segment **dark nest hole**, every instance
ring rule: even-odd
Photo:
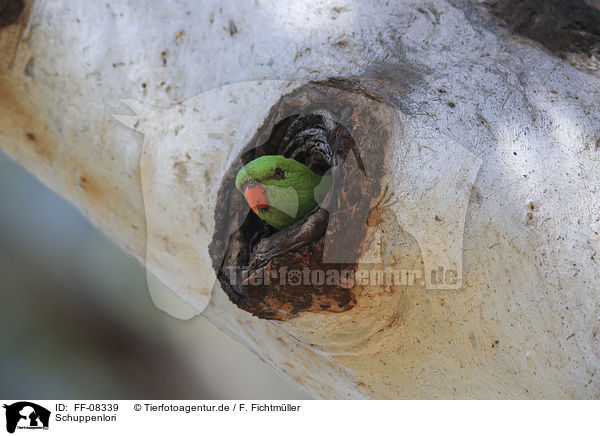
[[[304,312],[342,312],[352,309],[357,304],[354,290],[344,285],[344,279],[355,270],[367,228],[366,224],[371,202],[379,193],[383,153],[380,149],[370,161],[374,167],[365,166],[363,156],[372,155],[372,148],[382,148],[388,137],[386,129],[373,129],[361,148],[351,132],[364,136],[364,121],[376,122],[371,113],[373,109],[370,105],[360,104],[365,100],[373,101],[367,89],[352,81],[328,81],[309,84],[282,98],[272,109],[266,120],[225,175],[218,196],[215,217],[216,229],[209,250],[219,282],[233,303],[260,318],[285,320]],[[235,177],[241,167],[258,157],[279,154],[297,160],[321,175],[330,170],[334,181],[323,202],[301,220],[279,231],[259,219],[249,208],[242,195],[235,188]],[[341,261],[323,263],[325,249],[334,254],[333,259]],[[344,254],[336,257],[335,252]]]

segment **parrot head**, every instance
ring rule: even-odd
[[[238,172],[235,183],[236,187],[244,196],[250,207],[259,218],[279,230],[301,219],[317,206],[324,197],[331,184],[331,175],[318,176],[309,168],[296,160],[279,155],[266,155],[253,160],[247,164]]]

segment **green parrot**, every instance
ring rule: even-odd
[[[312,210],[323,200],[331,185],[332,179],[330,173],[320,176],[316,174],[309,168],[296,160],[279,155],[266,155],[253,160],[244,166],[237,174],[235,184],[237,189],[243,194],[252,210],[257,214],[259,218],[279,230],[301,219]]]

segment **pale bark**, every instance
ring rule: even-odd
[[[465,175],[455,191],[468,195],[462,251],[463,287],[458,290],[427,291],[423,287],[361,288],[355,308],[339,314],[311,312],[283,322],[261,320],[235,307],[217,284],[204,315],[307,393],[321,398],[597,398],[600,394],[600,104],[600,81],[593,58],[583,62],[579,54],[559,56],[498,26],[482,6],[461,2],[327,2],[206,2],[202,7],[190,2],[56,2],[39,0],[27,4],[20,22],[0,28],[0,147],[61,195],[73,202],[95,225],[143,263],[148,256],[148,267],[189,303],[202,309],[216,280],[207,249],[213,233],[216,198],[223,174],[281,96],[312,79],[359,76],[399,85],[389,93],[403,96],[398,106],[384,106],[391,131],[383,180],[393,196],[380,212],[367,240],[375,244],[374,227],[387,235],[380,245],[384,264],[400,253],[416,265],[423,254],[413,243],[419,223],[404,219],[409,197],[421,192],[423,220],[443,221],[453,204],[447,204],[439,174],[449,167]],[[122,99],[132,99],[156,110],[143,117],[143,107],[133,102],[146,138],[112,117],[129,112]]]

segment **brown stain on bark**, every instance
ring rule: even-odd
[[[22,32],[26,28],[32,1],[25,0],[23,11],[16,21],[4,27],[0,27],[0,138],[2,149],[35,174],[72,201],[79,196],[78,204],[87,214],[101,216],[106,214],[107,203],[116,205],[110,214],[130,223],[137,230],[136,241],[126,242],[126,249],[136,254],[143,252],[145,245],[145,228],[143,216],[129,201],[129,196],[123,192],[123,188],[105,176],[94,166],[94,162],[84,156],[77,158],[69,151],[69,145],[81,140],[76,131],[68,132],[61,136],[56,133],[57,126],[51,124],[39,111],[46,111],[52,103],[42,100],[27,88],[27,81],[35,78],[26,75],[26,65],[18,72],[12,63],[17,49],[28,51],[27,44],[33,33],[31,27],[23,37]],[[140,185],[140,169],[137,165],[128,181],[134,186]],[[20,54],[18,59],[31,59],[31,54]]]
[[[24,152],[31,151],[43,161],[50,161],[54,154],[55,142],[49,133],[44,123],[40,123],[35,115],[32,107],[26,103],[25,99],[18,96],[17,91],[19,87],[6,77],[0,77],[0,133],[7,141],[8,148],[14,148],[12,153],[16,156],[22,156]]]
[[[184,186],[188,184],[188,171],[187,166],[189,159],[189,158],[185,161],[177,161],[173,164],[173,168],[175,172],[176,177],[179,183]],[[205,177],[206,179],[206,175],[205,173]]]
[[[25,138],[24,145],[31,148],[37,155],[45,159],[50,160],[52,156],[49,150],[48,143],[44,141],[39,140],[33,132],[27,131],[25,134]]]
[[[89,171],[87,171],[79,176],[77,182],[78,187],[83,191],[90,202],[98,204],[102,202],[104,189],[102,187],[102,183],[98,182],[95,176],[91,175]]]
[[[57,148],[57,141],[55,135],[46,127],[46,123],[42,122],[34,115],[35,110],[27,101],[27,97],[20,97],[18,92],[19,86],[15,85],[12,80],[5,77],[0,79],[0,135],[5,141],[6,150],[15,158],[21,162],[32,162],[37,167],[55,168],[59,164],[56,160],[60,154]],[[95,170],[88,168],[83,168],[81,163],[73,162],[74,166],[79,167],[79,174],[74,183],[85,195],[90,204],[98,205],[102,204],[105,191],[105,186]],[[113,189],[111,194],[117,199],[120,195],[117,189]]]

